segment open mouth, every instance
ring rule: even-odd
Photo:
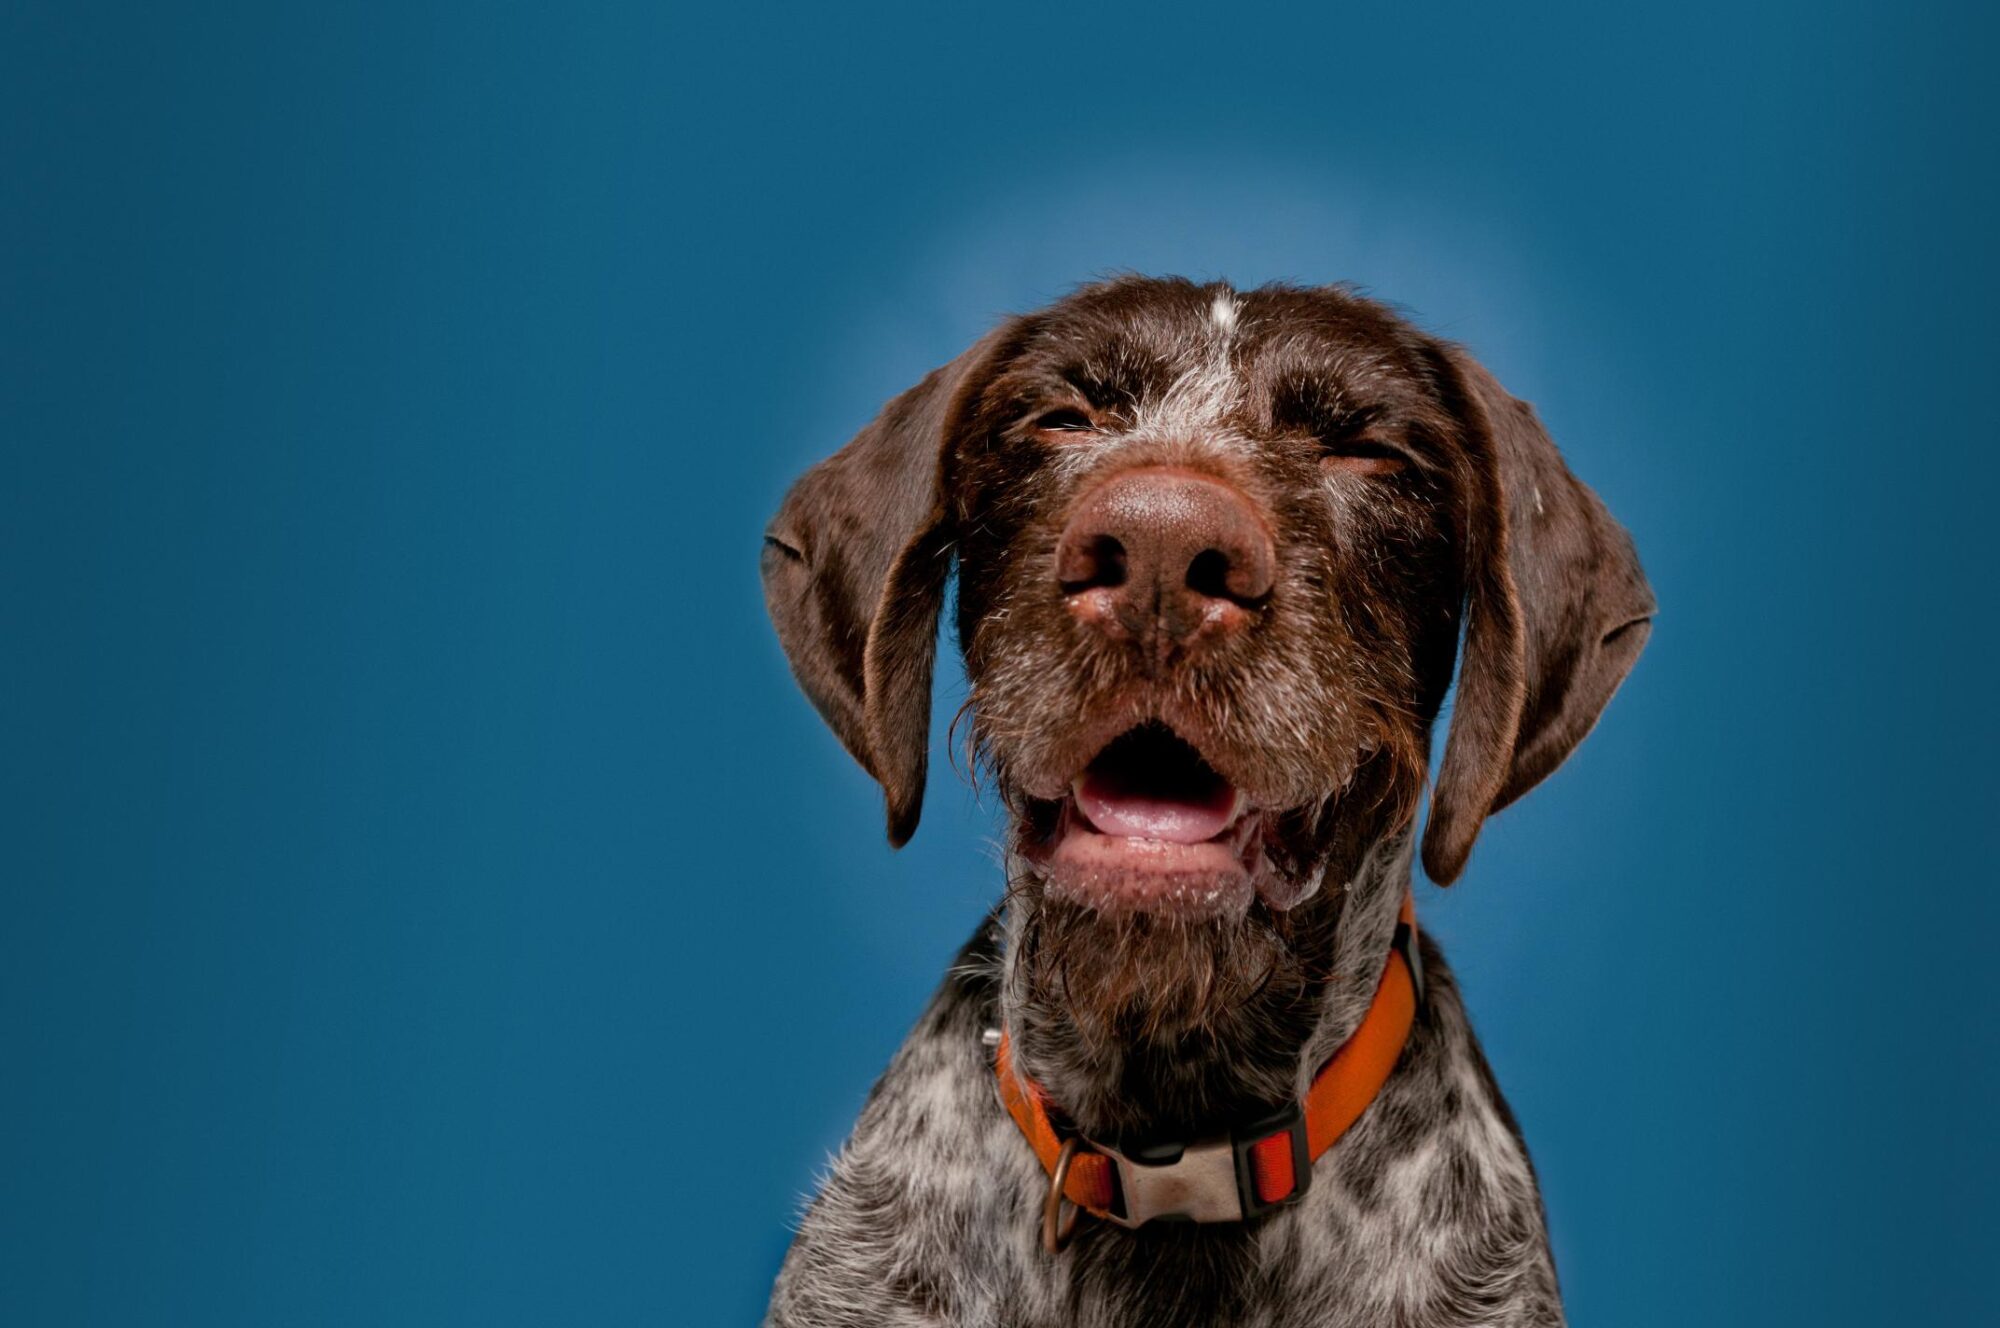
[[[1239,789],[1210,765],[1195,748],[1162,724],[1150,723],[1128,731],[1106,746],[1075,778],[1040,858],[1044,862],[1050,892],[1103,913],[1159,912],[1193,919],[1242,914],[1254,895],[1253,875],[1260,852],[1259,816]]]

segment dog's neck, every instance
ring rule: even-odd
[[[1374,997],[1404,898],[1410,889],[1413,838],[1407,830],[1384,838],[1366,856],[1351,882],[1319,891],[1284,921],[1297,962],[1292,979],[1261,985],[1230,1006],[1213,1010],[1201,1025],[1148,1033],[1139,1017],[1121,1037],[1083,1029],[1064,1006],[1062,992],[1036,980],[1022,957],[1029,927],[1020,904],[1008,908],[1001,1017],[1019,1051],[1021,1066],[1069,1121],[1086,1136],[1113,1142],[1196,1137],[1257,1116],[1303,1095],[1315,1071],[1355,1032]]]

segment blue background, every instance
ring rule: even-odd
[[[14,4],[0,18],[0,744],[0,1318],[11,1324],[748,1323],[757,1317],[800,1198],[996,885],[989,817],[942,761],[913,847],[887,852],[876,794],[798,697],[764,621],[754,571],[760,528],[788,480],[998,317],[1108,269],[1361,282],[1481,353],[1636,534],[1664,609],[1652,646],[1598,733],[1540,792],[1490,826],[1463,885],[1419,900],[1450,952],[1540,1166],[1573,1319],[1615,1325],[1994,1321],[1995,1056],[1992,627],[1995,31],[1971,6],[1719,5],[1086,12],[1072,6],[704,11],[662,6],[175,6]]]

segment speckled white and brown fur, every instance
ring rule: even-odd
[[[892,841],[913,830],[923,785],[932,632],[955,554],[973,745],[1013,825],[1004,904],[967,946],[872,1096],[804,1219],[771,1301],[771,1325],[1438,1325],[1562,1322],[1534,1173],[1434,942],[1422,940],[1426,993],[1401,1060],[1369,1109],[1317,1164],[1302,1202],[1250,1223],[1122,1229],[1088,1221],[1060,1256],[1039,1243],[1045,1173],[998,1101],[985,1030],[1007,1026],[1023,1064],[1089,1137],[1189,1137],[1296,1095],[1357,1024],[1374,992],[1416,854],[1412,824],[1431,731],[1464,632],[1458,703],[1422,849],[1427,872],[1442,883],[1458,876],[1483,818],[1533,786],[1586,734],[1642,646],[1653,604],[1628,540],[1560,461],[1535,418],[1467,357],[1345,290],[1251,290],[1134,278],[1087,288],[1043,313],[1013,320],[908,394],[795,488],[766,539],[766,594],[797,677],[836,733],[887,791]],[[1282,568],[1254,631],[1226,652],[1145,668],[1074,633],[1048,577],[1050,547],[1078,493],[1121,466],[1165,463],[1218,477],[1252,497],[1277,535]],[[1261,851],[1289,886],[1231,922],[1101,917],[1045,892],[1030,852],[1068,775],[1132,722],[1164,720],[1275,812]],[[1363,434],[1409,460],[1389,481],[1364,485],[1326,462]],[[1050,440],[1024,422],[1063,400],[1083,400],[1097,428],[1086,438]]]
[[[774,1293],[769,1322],[779,1326],[1002,1325],[1013,1327],[1238,1324],[1267,1328],[1346,1325],[1543,1325],[1563,1322],[1538,1193],[1526,1151],[1485,1064],[1438,949],[1424,942],[1427,996],[1407,1052],[1375,1104],[1316,1167],[1312,1188],[1299,1204],[1247,1226],[1165,1226],[1130,1232],[1086,1221],[1070,1249],[1052,1258],[1039,1243],[1046,1175],[999,1104],[982,1031],[1004,1016],[1005,928],[995,919],[969,943],[873,1094],[807,1214]],[[1375,973],[1364,957],[1385,951],[1408,858],[1405,838],[1369,876],[1370,907],[1349,919],[1354,972]],[[1330,1047],[1345,1039],[1372,993],[1372,983],[1333,983],[1313,1042]]]

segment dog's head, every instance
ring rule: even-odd
[[[1124,279],[1088,287],[1040,312],[1011,320],[893,402],[857,438],[798,482],[766,535],[764,571],[769,607],[800,683],[849,750],[885,788],[892,843],[914,831],[924,784],[935,626],[955,558],[972,746],[1011,814],[1017,909],[1034,913],[1051,981],[1107,1028],[1129,1014],[1168,1022],[1294,975],[1311,983],[1338,896],[1374,847],[1407,831],[1425,782],[1430,732],[1464,638],[1458,697],[1422,846],[1426,870],[1442,884],[1459,876],[1484,819],[1545,777],[1585,735],[1641,650],[1654,604],[1626,535],[1567,469],[1536,418],[1461,350],[1424,335],[1381,306],[1343,291]]]

